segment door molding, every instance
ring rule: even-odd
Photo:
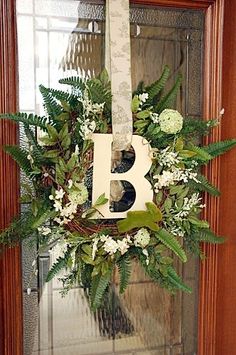
[[[204,118],[218,117],[221,109],[222,93],[221,81],[223,20],[224,0],[136,0],[131,2],[139,4],[198,9],[204,10],[206,14],[204,74]],[[23,355],[23,330],[22,301],[21,268],[21,262],[20,247],[5,250],[0,259],[0,354],[5,355]],[[217,306],[219,299],[217,300],[218,280],[222,280],[222,276],[219,272],[219,254],[218,247],[211,245],[205,245],[203,249],[208,258],[201,264],[200,271],[199,312],[199,344],[198,355],[210,355],[223,354],[218,351],[216,338],[219,332]],[[0,112],[16,111],[17,105],[17,65],[15,0],[0,0],[0,7],[1,14],[0,23]],[[0,228],[6,227],[11,219],[19,210],[18,204],[19,190],[19,179],[17,167],[10,158],[0,151]],[[219,198],[206,197],[207,207],[204,217],[206,217],[215,231],[219,232]],[[1,121],[0,126],[0,146],[6,144],[14,144],[17,140],[17,128],[13,123]],[[220,182],[220,159],[216,159],[205,171],[206,176],[217,186]],[[221,140],[221,129],[217,127],[207,142]],[[223,348],[229,351],[233,348]],[[225,323],[219,326],[225,327]],[[231,101],[234,99],[232,94]],[[223,85],[226,87],[227,82]]]
[[[21,258],[20,247],[6,249],[0,256],[0,354],[5,355],[23,355],[23,344],[22,299]],[[0,101],[0,112],[14,112],[17,108],[17,89],[18,85],[17,74],[17,48],[15,0],[1,0],[0,3]],[[17,167],[13,160],[0,149],[0,231],[8,226],[12,218],[18,213],[19,209],[18,199],[19,195],[19,176]],[[15,144],[17,141],[17,126],[12,122],[0,120],[0,148],[4,145],[9,144]]]

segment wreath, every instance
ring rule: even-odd
[[[94,310],[101,306],[104,294],[108,290],[115,267],[119,270],[120,282],[120,293],[124,292],[128,285],[131,272],[132,260],[137,260],[150,278],[171,292],[178,290],[192,292],[176,272],[173,265],[175,255],[184,263],[187,261],[186,251],[202,257],[200,242],[221,243],[225,239],[217,236],[211,231],[208,222],[200,218],[201,212],[205,206],[202,201],[201,191],[218,197],[219,191],[201,173],[201,167],[207,164],[214,158],[235,146],[236,140],[228,140],[206,145],[198,144],[203,136],[209,134],[212,128],[218,124],[218,120],[203,120],[183,117],[178,111],[169,108],[175,103],[175,98],[181,84],[180,75],[169,92],[165,92],[165,85],[170,73],[169,67],[165,67],[161,77],[148,87],[141,83],[133,94],[132,105],[134,134],[143,136],[149,143],[152,165],[146,177],[152,185],[153,193],[153,201],[146,201],[146,211],[128,211],[126,219],[116,220],[99,220],[98,207],[109,202],[110,197],[102,194],[93,205],[91,201],[91,181],[93,161],[93,143],[91,139],[93,133],[111,133],[111,89],[109,79],[105,69],[97,78],[85,79],[78,77],[66,78],[58,81],[71,87],[67,92],[39,86],[47,115],[42,117],[26,113],[4,114],[0,117],[18,122],[22,125],[28,143],[28,148],[21,146],[5,146],[4,150],[13,157],[27,177],[22,185],[23,192],[21,201],[29,206],[23,210],[20,217],[14,220],[8,228],[0,234],[0,242],[7,245],[16,243],[22,240],[35,238],[39,244],[39,249],[49,249],[59,245],[61,254],[49,270],[47,282],[66,269],[65,276],[61,277],[64,294],[77,284],[90,289],[91,306]],[[36,269],[36,260],[33,265]]]

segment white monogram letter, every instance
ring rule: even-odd
[[[104,193],[108,199],[110,196],[110,182],[114,180],[124,180],[130,182],[134,187],[136,194],[135,202],[129,210],[146,210],[145,203],[153,200],[153,193],[151,185],[144,176],[147,174],[152,164],[149,154],[149,149],[150,147],[147,141],[141,136],[133,135],[132,140],[132,146],[135,152],[135,160],[133,165],[127,172],[121,173],[111,173],[112,142],[113,138],[111,134],[93,134],[94,150],[93,177],[93,182],[92,203],[94,204],[99,196]],[[128,211],[122,212],[111,212],[109,208],[109,203],[108,203],[98,208],[103,218],[107,219],[114,218],[125,218]]]

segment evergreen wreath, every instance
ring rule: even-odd
[[[61,254],[51,268],[47,277],[48,282],[64,269],[66,273],[62,280],[64,294],[77,284],[89,288],[91,305],[94,310],[101,306],[104,294],[109,288],[114,269],[118,269],[120,277],[120,293],[124,292],[130,280],[132,260],[138,261],[150,278],[171,292],[178,290],[192,292],[176,273],[173,264],[175,254],[183,263],[187,261],[186,251],[203,258],[200,246],[201,242],[218,243],[224,242],[224,238],[216,236],[211,230],[207,221],[201,219],[200,215],[203,207],[201,194],[202,190],[217,197],[220,193],[201,173],[201,167],[236,145],[236,140],[227,140],[203,146],[198,143],[204,135],[208,135],[213,127],[219,124],[217,120],[201,120],[183,117],[179,112],[169,108],[174,104],[181,82],[180,74],[169,92],[165,93],[165,86],[170,74],[169,68],[165,67],[160,78],[148,87],[141,83],[133,94],[132,105],[134,133],[147,139],[151,146],[152,166],[146,178],[150,181],[153,189],[153,201],[147,201],[145,211],[129,211],[126,219],[108,222],[93,218],[97,213],[97,207],[108,202],[108,196],[101,195],[93,206],[91,202],[91,176],[93,156],[93,144],[90,137],[94,133],[111,133],[111,89],[109,79],[105,69],[96,79],[84,79],[73,77],[58,81],[71,87],[70,91],[56,90],[40,86],[47,116],[42,117],[27,113],[2,114],[0,118],[13,120],[22,124],[29,146],[28,150],[21,146],[5,146],[4,150],[12,156],[30,181],[21,185],[24,191],[20,201],[29,204],[29,208],[22,212],[0,236],[0,244],[12,245],[24,239],[36,239],[41,249],[59,245],[61,249]],[[44,133],[39,139],[36,134],[39,128]]]

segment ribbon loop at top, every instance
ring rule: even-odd
[[[133,127],[131,104],[132,97],[131,74],[130,34],[129,11],[129,0],[106,0],[106,67],[110,76],[111,81],[112,103],[112,120],[113,142],[113,150],[126,150],[130,147],[132,139]]]

